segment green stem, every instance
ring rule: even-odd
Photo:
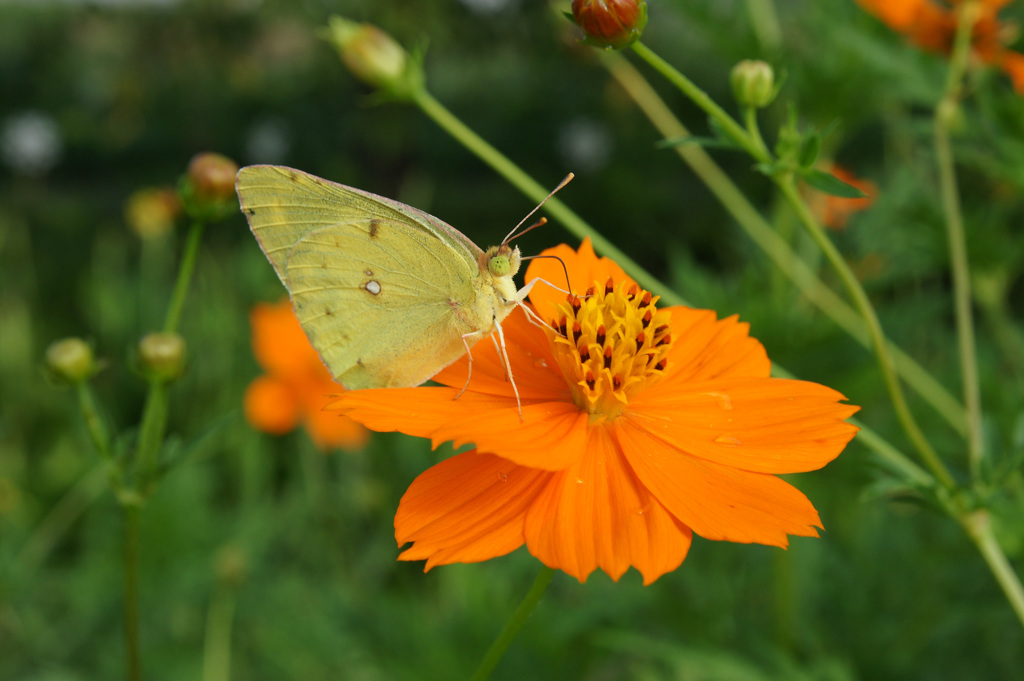
[[[501,659],[532,612],[546,590],[556,570],[544,566],[541,570],[526,596],[506,623],[502,631],[489,648],[481,663],[472,677],[470,681],[484,681],[489,678],[492,672]]]
[[[159,456],[164,437],[169,409],[168,388],[167,384],[160,380],[151,380],[140,427],[136,463],[136,490],[144,498],[150,493],[152,484],[158,476]]]
[[[680,72],[648,48],[642,42],[638,41],[631,46],[636,53],[709,115],[734,142],[740,146],[759,162],[766,163],[772,161],[771,157],[763,147],[759,147],[754,140],[734,119],[702,90]]]
[[[766,155],[770,155],[759,129],[757,118],[757,110],[753,107],[744,107],[743,111],[746,128],[754,145],[763,151]]]
[[[76,386],[80,406],[90,438],[102,461],[110,462],[113,458],[108,431],[105,423],[99,412],[96,401],[88,381],[79,381]]]
[[[815,274],[761,215],[729,177],[699,145],[677,145],[674,150],[701,180],[746,233],[776,265],[777,270],[789,278],[801,293],[863,346],[870,348],[870,336],[866,325],[859,315]],[[644,78],[625,58],[616,53],[608,53],[602,62],[616,80],[633,99],[665,139],[674,139],[689,136],[688,131]],[[910,386],[961,434],[966,433],[966,421],[963,408],[943,386],[911,357],[887,340],[887,346],[894,359],[897,369]]]
[[[963,392],[968,428],[968,459],[973,478],[978,480],[984,449],[980,384],[978,372],[971,301],[971,286],[964,227],[953,155],[950,140],[950,128],[958,112],[962,80],[967,67],[972,30],[977,18],[978,2],[969,1],[960,5],[959,21],[944,94],[936,108],[934,116],[934,143],[939,175],[940,194],[945,215],[949,244],[954,306]]]
[[[782,44],[782,34],[777,12],[772,0],[746,0],[746,7],[751,26],[761,47],[768,52],[776,52]]]
[[[543,200],[549,192],[509,159],[464,124],[423,88],[414,92],[412,100],[425,114],[444,130],[491,167],[526,196],[537,202]],[[627,271],[631,273],[639,285],[661,296],[662,300],[671,305],[685,304],[682,298],[627,256],[557,198],[553,197],[545,205],[548,213],[570,232],[581,239],[589,236],[596,251],[614,260]]]
[[[198,220],[194,220],[191,226],[182,257],[181,264],[166,317],[163,330],[168,333],[176,331],[179,323],[191,279],[193,273],[204,228],[204,224]]]
[[[978,510],[961,517],[960,521],[988,565],[1021,623],[1024,625],[1024,587],[997,541],[992,529],[988,510]]]
[[[131,503],[123,504],[125,533],[123,560],[125,597],[124,608],[124,621],[127,663],[127,680],[132,681],[140,681],[142,677],[141,670],[141,660],[138,629],[139,595],[139,506]]]
[[[807,206],[797,189],[792,174],[774,178],[777,186],[841,280],[859,313],[866,323],[872,346],[877,358],[880,370],[898,419],[927,466],[943,486],[953,490],[956,483],[921,430],[911,413],[898,378],[894,370],[892,360],[876,312],[861,284]]]
[[[216,589],[208,611],[203,663],[202,681],[229,681],[231,661],[231,635],[236,599],[235,590],[226,584],[222,584]]]

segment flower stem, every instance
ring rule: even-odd
[[[151,380],[140,427],[136,461],[136,490],[144,497],[149,494],[152,483],[157,477],[159,462],[159,455],[164,437],[169,409],[168,386],[163,380]]]
[[[745,3],[751,27],[762,49],[771,52],[777,51],[782,43],[782,34],[777,12],[773,0],[746,0]]]
[[[865,323],[853,308],[838,296],[815,274],[761,215],[729,177],[699,145],[676,145],[675,151],[720,202],[722,206],[745,232],[792,282],[803,295],[863,346],[870,348],[871,339]],[[665,139],[675,139],[689,136],[688,131],[644,78],[625,58],[616,53],[608,53],[601,62],[632,98]],[[944,386],[910,356],[886,340],[898,371],[912,388],[961,434],[966,434],[966,421],[963,408]]]
[[[540,202],[549,192],[509,159],[469,128],[423,88],[415,90],[411,100],[434,122],[497,172],[530,199]],[[671,305],[687,304],[682,298],[627,256],[557,198],[552,196],[545,205],[548,212],[570,232],[581,239],[589,237],[598,252],[616,261],[643,287],[661,296],[662,300]]]
[[[194,220],[189,231],[177,279],[165,320],[163,331],[168,332],[175,332],[178,326],[191,279],[195,266],[197,255],[205,225],[200,220]]]
[[[233,589],[225,584],[220,584],[215,591],[208,610],[204,651],[202,681],[229,681],[231,662],[231,633],[237,596]]]
[[[142,677],[141,670],[141,661],[138,630],[138,616],[139,588],[138,584],[139,566],[139,521],[140,507],[132,503],[123,503],[125,532],[123,558],[125,598],[124,607],[124,620],[127,663],[127,677],[129,681],[140,681]]]
[[[967,533],[975,544],[992,572],[1022,625],[1024,625],[1024,587],[997,541],[991,526],[990,516],[988,510],[978,510],[961,517],[960,520]]]
[[[954,123],[958,111],[961,86],[970,52],[971,33],[977,18],[978,2],[971,0],[960,5],[957,30],[943,97],[936,107],[934,115],[934,141],[943,210],[945,214],[949,245],[954,304],[964,402],[966,407],[968,431],[968,462],[974,480],[979,477],[981,460],[984,456],[981,398],[975,345],[974,326],[971,302],[971,284],[963,221],[954,162],[950,139],[950,128]]]
[[[924,435],[910,411],[898,377],[893,369],[893,365],[878,317],[860,282],[810,211],[798,191],[793,176],[788,174],[774,178],[779,189],[839,277],[866,324],[882,375],[898,419],[928,468],[943,486],[953,490],[956,484],[948,470]]]
[[[636,53],[709,115],[733,141],[745,150],[758,162],[769,162],[772,158],[763,146],[759,147],[754,139],[723,109],[702,90],[680,72],[638,40],[631,47]]]
[[[525,623],[546,590],[555,572],[553,569],[545,566],[541,570],[526,596],[506,623],[502,631],[489,648],[481,663],[472,677],[470,681],[486,681]]]

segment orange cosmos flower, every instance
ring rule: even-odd
[[[244,413],[252,426],[262,431],[277,435],[290,432],[302,421],[318,449],[325,450],[336,447],[355,449],[365,444],[368,434],[362,426],[334,412],[324,412],[323,408],[335,395],[345,389],[333,381],[328,371],[309,342],[293,312],[290,302],[285,300],[277,304],[259,304],[251,311],[252,345],[257,361],[267,374],[252,381],[244,395]]]
[[[867,11],[873,14],[894,30],[907,36],[914,43],[927,50],[944,53],[950,53],[955,36],[957,23],[957,5],[961,4],[960,0],[943,3],[932,0],[855,0]],[[972,44],[974,54],[985,63],[1000,68],[1009,75],[1017,92],[1024,95],[1024,54],[1006,49],[1005,44],[1014,31],[998,20],[997,12],[1012,0],[980,0],[978,9],[979,13],[973,29]]]
[[[787,535],[815,536],[821,522],[810,500],[776,474],[816,470],[835,458],[857,431],[843,420],[856,411],[837,391],[809,382],[771,378],[766,351],[734,316],[718,321],[714,312],[680,307],[656,308],[657,298],[639,289],[614,262],[596,257],[588,240],[576,252],[564,245],[545,252],[565,261],[575,290],[592,289],[587,296],[567,296],[539,283],[530,298],[541,317],[556,320],[554,329],[541,330],[516,309],[502,325],[513,375],[521,395],[523,422],[502,364],[491,342],[474,347],[471,384],[457,400],[468,370],[465,357],[433,378],[444,387],[350,391],[330,406],[376,430],[402,432],[461,445],[474,441],[478,449],[450,457],[419,476],[403,497],[395,521],[398,546],[413,542],[399,559],[426,560],[426,570],[438,564],[481,561],[508,553],[524,544],[540,561],[584,581],[598,567],[616,580],[631,566],[638,568],[646,585],[683,563],[694,532],[709,539],[787,546]],[[557,261],[533,260],[526,277],[557,281],[564,275]]]

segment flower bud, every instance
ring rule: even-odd
[[[177,218],[181,213],[181,203],[176,192],[170,188],[146,188],[134,192],[129,198],[125,206],[125,218],[128,225],[139,237],[146,239],[158,237],[171,231]]]
[[[188,167],[187,178],[193,189],[195,199],[202,201],[210,201],[215,202],[232,200],[235,196],[235,177],[239,169],[237,164],[230,159],[217,153],[207,152],[195,155],[191,160]]]
[[[403,47],[388,34],[372,24],[360,24],[336,16],[330,18],[326,36],[338,51],[344,64],[359,79],[374,87],[400,94],[408,92],[410,84],[409,58]]]
[[[572,14],[574,19],[586,35],[584,42],[607,49],[621,49],[630,45],[638,39],[643,32],[647,19],[647,9],[645,0],[572,0]]]
[[[46,366],[53,377],[59,381],[75,384],[83,382],[95,374],[97,367],[91,347],[80,338],[66,338],[52,343],[46,350]]]
[[[137,347],[139,368],[146,379],[166,382],[170,382],[181,376],[184,370],[186,344],[184,339],[176,333],[155,332],[148,334],[141,339]]]
[[[772,68],[768,63],[758,60],[743,60],[733,67],[730,78],[732,87],[736,101],[743,107],[760,108],[768,106],[773,100],[775,96],[774,83],[774,73]]]

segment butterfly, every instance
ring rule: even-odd
[[[510,380],[512,376],[500,323],[524,300],[536,280],[517,290],[513,278],[523,261],[519,249],[505,242],[484,252],[462,233],[437,218],[406,204],[283,166],[257,165],[242,168],[236,178],[236,191],[250,228],[290,295],[297,318],[335,380],[348,389],[418,386],[467,352],[479,339],[494,334]]]

